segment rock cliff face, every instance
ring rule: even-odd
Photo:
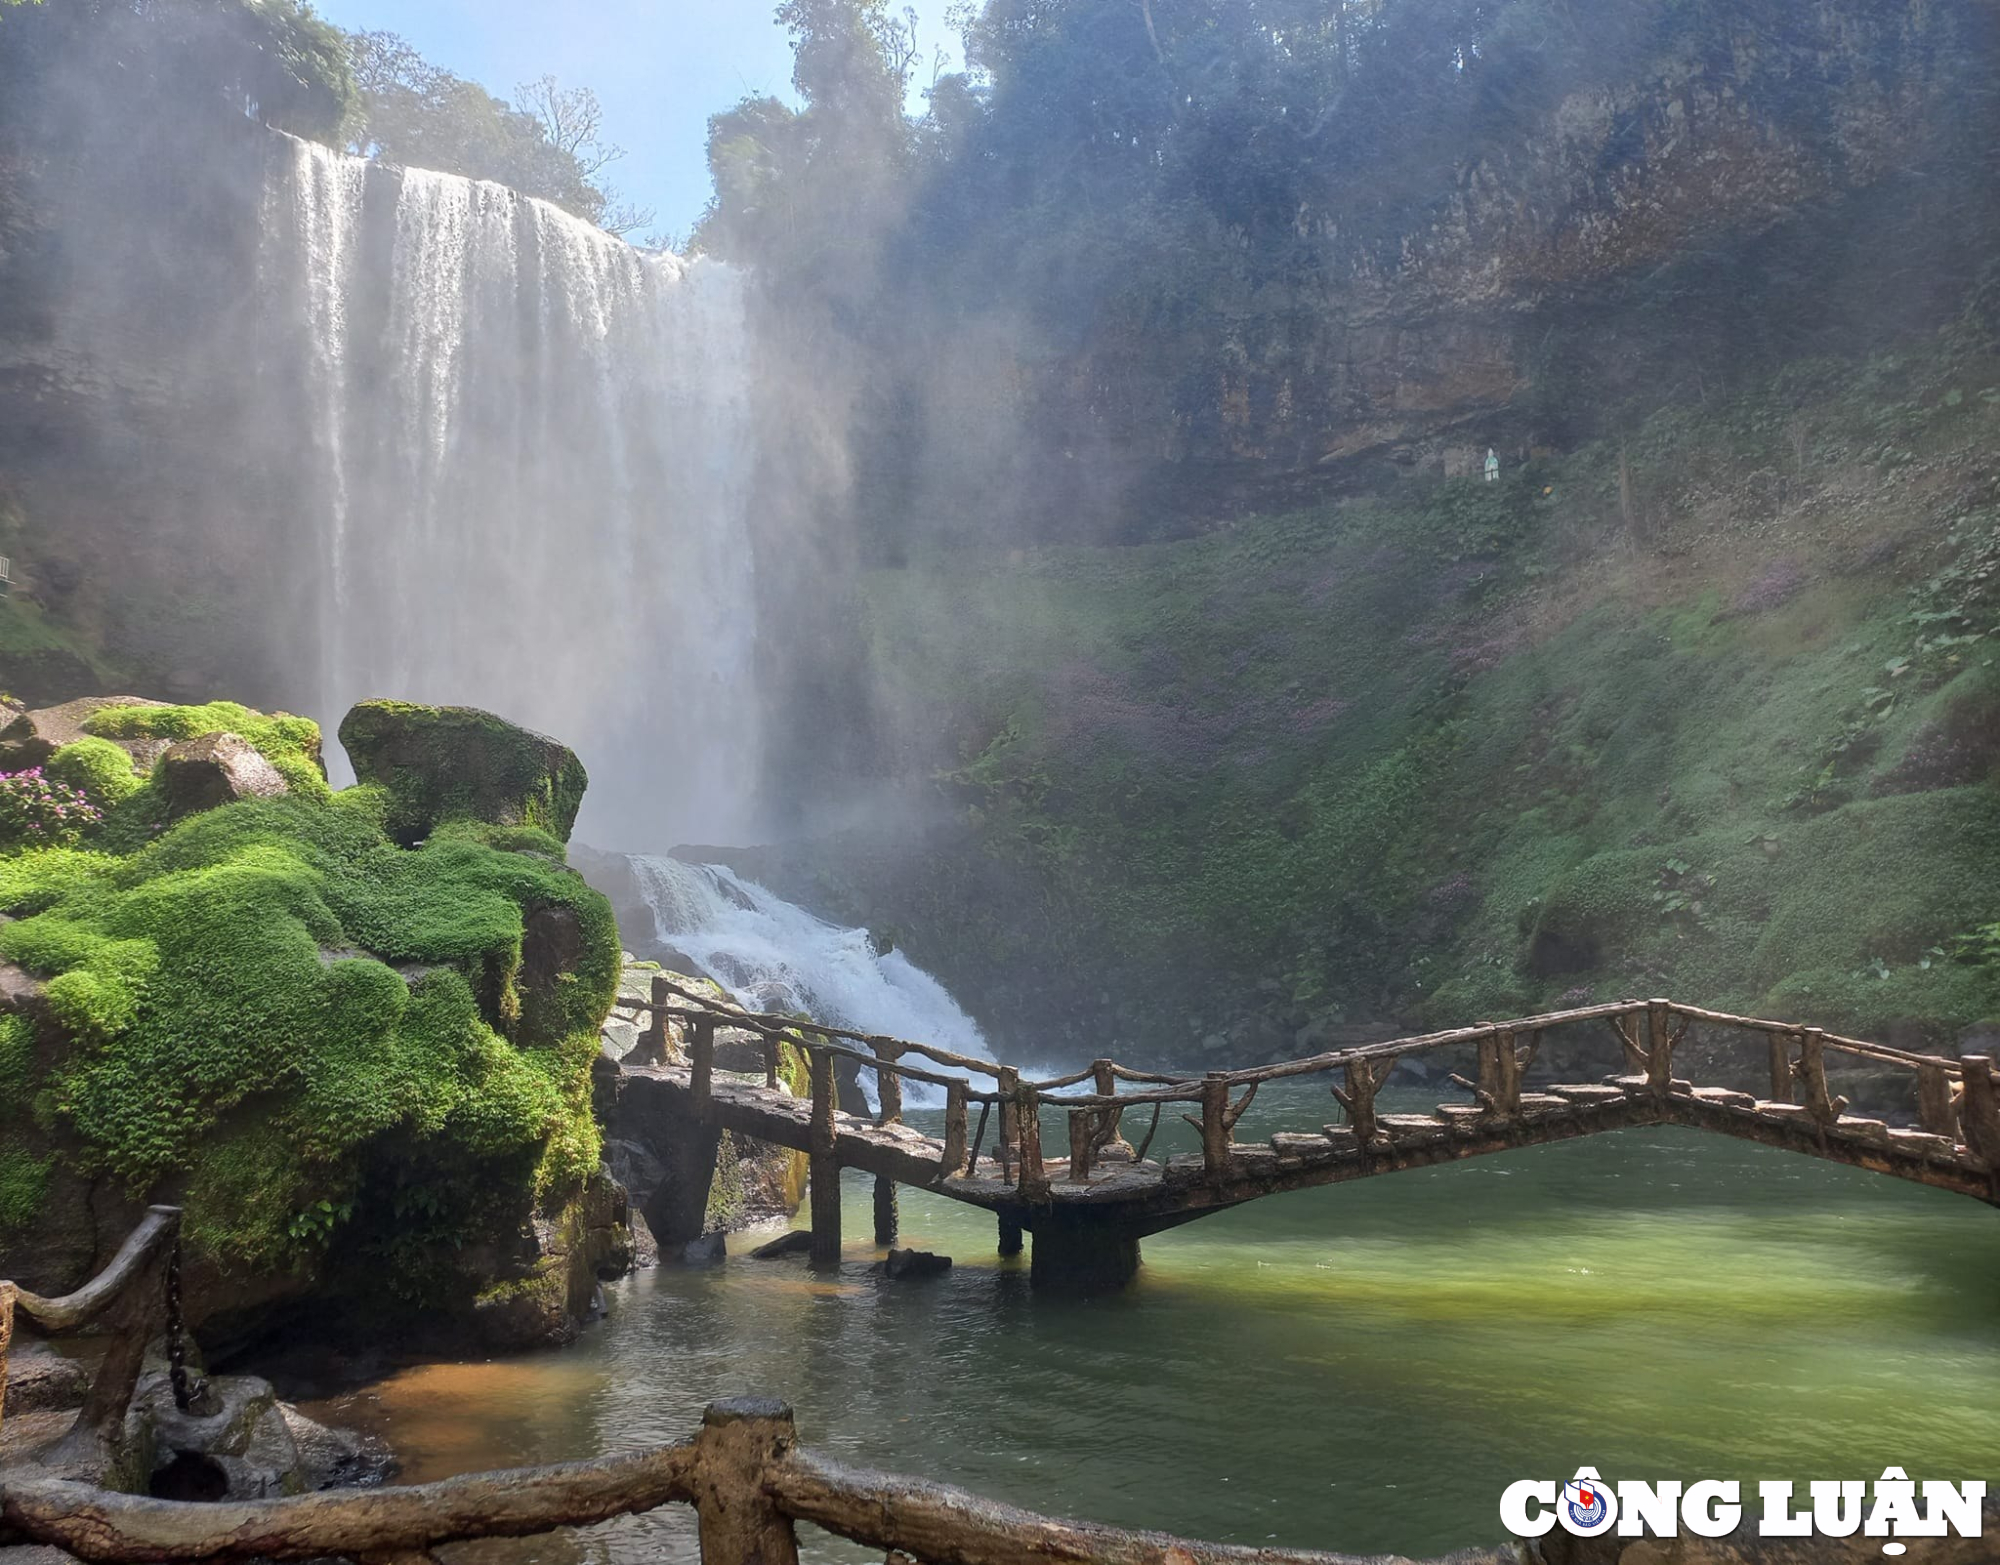
[[[1634,49],[1628,78],[1511,111],[1468,154],[1439,198],[1386,232],[1365,214],[1301,207],[1276,260],[1255,251],[1189,261],[1192,303],[1134,320],[1113,313],[1069,345],[1023,349],[1021,331],[971,318],[913,399],[936,446],[937,504],[983,473],[1040,519],[1028,525],[1073,536],[1080,515],[1127,536],[1199,526],[1247,498],[1453,472],[1492,443],[1511,465],[1539,446],[1571,446],[1605,408],[1713,386],[1781,359],[1938,324],[1982,263],[2000,206],[1978,147],[1992,141],[1994,112],[1972,62],[1995,57],[1994,18],[1973,5],[1811,0],[1777,36],[1718,19],[1699,44]],[[1022,432],[1025,451],[994,440],[994,430]]]

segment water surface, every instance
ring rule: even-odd
[[[1145,1241],[1143,1275],[1126,1295],[1081,1302],[1031,1296],[1024,1261],[1001,1262],[990,1217],[932,1195],[902,1192],[903,1241],[957,1258],[946,1278],[892,1285],[870,1275],[868,1180],[847,1176],[847,1263],[838,1279],[813,1279],[798,1260],[650,1271],[607,1289],[609,1315],[574,1348],[501,1363],[414,1369],[330,1406],[336,1415],[381,1428],[405,1458],[404,1479],[622,1450],[688,1435],[710,1398],[757,1392],[790,1400],[805,1443],[848,1461],[928,1476],[1048,1512],[1235,1542],[1422,1554],[1496,1540],[1498,1493],[1516,1477],[1567,1475],[1587,1461],[1611,1477],[1874,1477],[1893,1463],[1920,1477],[2000,1476],[2000,1220],[1968,1199],[1693,1130],[1643,1129],[1263,1200]],[[676,1508],[574,1538],[504,1546],[506,1559],[693,1560],[692,1515]],[[1244,1140],[1327,1118],[1323,1095],[1266,1089],[1239,1133]],[[868,1552],[818,1539],[819,1553],[858,1561]]]

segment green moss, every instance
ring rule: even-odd
[[[103,709],[85,720],[85,733],[106,738],[189,739],[220,732],[236,733],[267,759],[297,795],[323,801],[331,796],[321,763],[321,734],[316,722],[287,714],[263,714],[231,702],[219,701],[196,706],[118,707]]]
[[[477,709],[374,700],[356,706],[341,723],[340,738],[362,783],[381,788],[386,798],[385,825],[392,836],[405,843],[423,840],[442,824],[472,820],[496,827],[527,827],[566,843],[588,782],[581,761],[564,746]]]
[[[131,754],[107,739],[87,737],[56,750],[42,768],[47,777],[84,792],[101,807],[119,803],[138,791],[145,780],[137,773]]]
[[[31,1224],[42,1203],[52,1163],[51,1159],[35,1157],[24,1151],[0,1148],[0,1239],[7,1239],[24,1230]]]
[[[18,1014],[0,1015],[0,1123],[12,1117],[26,1105],[34,1080],[34,1028],[27,1018]]]
[[[0,929],[0,954],[47,976],[48,1005],[77,1041],[49,1080],[57,1121],[81,1146],[84,1167],[112,1172],[137,1194],[175,1176],[187,1178],[190,1239],[223,1261],[289,1266],[334,1244],[345,1227],[385,1221],[363,1198],[385,1161],[434,1193],[439,1230],[459,1236],[510,1193],[518,1204],[578,1182],[596,1167],[598,1144],[589,1104],[589,1066],[616,983],[619,943],[608,905],[570,872],[540,854],[500,851],[464,836],[445,836],[412,853],[385,840],[366,801],[342,808],[294,798],[241,803],[188,818],[129,856],[43,852],[0,861],[0,904],[28,914]],[[565,970],[547,975],[549,993],[521,991],[525,927],[537,915],[555,916],[569,933]]]

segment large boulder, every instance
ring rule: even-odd
[[[567,842],[588,783],[580,759],[563,744],[472,708],[427,706],[376,700],[353,708],[338,731],[360,783],[381,786],[388,798],[386,825],[391,835],[405,844],[420,841],[446,820],[467,819],[503,826],[529,826]]]
[[[156,777],[167,802],[168,819],[175,819],[242,800],[284,797],[290,790],[285,778],[267,758],[242,737],[225,731],[171,743],[159,760]]]

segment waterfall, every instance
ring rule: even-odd
[[[693,864],[669,857],[634,856],[630,861],[654,918],[657,941],[684,955],[749,1008],[781,1012],[801,1011],[826,1024],[917,1041],[984,1058],[992,1057],[980,1030],[940,983],[897,952],[878,953],[867,931],[829,923],[720,865]],[[911,1104],[930,1101],[912,1082]]]
[[[277,415],[293,569],[302,573],[293,702],[331,726],[357,699],[384,697],[481,706],[563,738],[593,773],[583,829],[602,841],[747,840],[759,759],[752,659],[756,628],[750,524],[752,467],[751,354],[741,278],[717,263],[642,253],[548,204],[484,181],[376,165],[289,136],[276,142],[262,217],[258,391]]]

